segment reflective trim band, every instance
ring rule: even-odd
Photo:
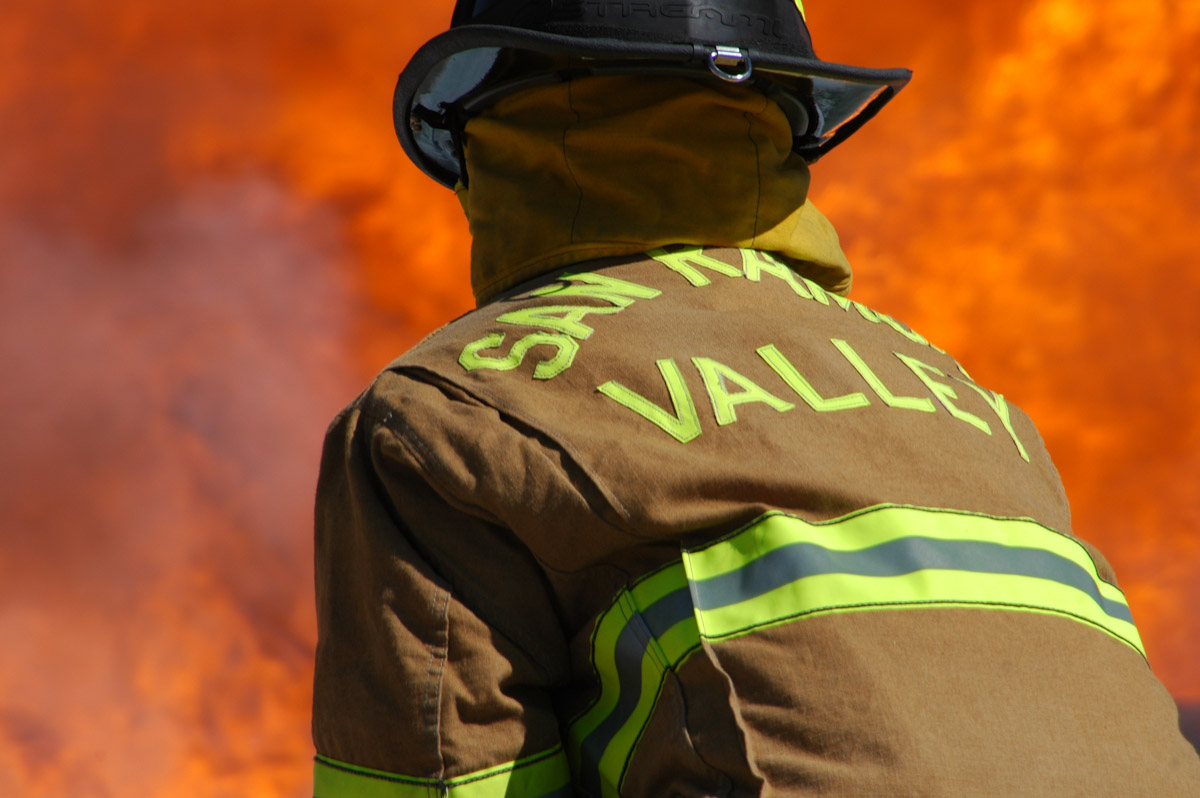
[[[567,798],[571,797],[570,773],[565,753],[560,745],[551,750],[516,761],[444,781],[413,778],[343,763],[320,755],[314,759],[314,798],[506,798],[513,796],[536,798]]]
[[[1122,591],[1101,579],[1088,552],[1078,541],[1026,519],[1004,519],[939,510],[886,505],[832,521],[814,524],[783,514],[770,514],[744,530],[683,555],[702,637],[719,640],[805,615],[911,605],[985,606],[1059,614],[1096,626],[1143,654],[1144,650]]]
[[[592,636],[592,661],[599,688],[596,700],[570,724],[567,737],[568,758],[585,795],[616,796],[670,671],[680,668],[704,639],[720,641],[811,615],[896,608],[965,607],[1055,614],[1096,627],[1145,655],[1122,591],[1101,579],[1089,554],[1079,541],[1029,520],[1000,518],[954,511],[886,505],[818,524],[780,513],[768,514],[729,536],[683,553],[682,560],[661,568],[620,593],[609,610],[598,618]]]
[[[569,725],[568,752],[572,766],[584,795],[619,796],[621,781],[662,690],[667,671],[677,668],[699,645],[700,637],[682,561],[676,561],[619,593],[612,607],[597,620],[592,639],[593,667],[601,688],[595,702]]]

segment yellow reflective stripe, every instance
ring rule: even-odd
[[[642,608],[650,607],[657,601],[682,587],[686,587],[686,576],[680,562],[675,562],[668,566],[658,570],[642,578],[629,589],[637,607]]]
[[[634,607],[629,591],[622,592],[597,629],[604,632],[594,637],[593,662],[601,684],[600,698],[580,719],[571,725],[568,735],[570,759],[582,791],[590,795],[616,796],[629,759],[656,702],[663,683],[665,666],[643,620]],[[620,618],[619,628],[607,622],[614,618]]]
[[[813,524],[792,516],[772,514],[729,537],[683,554],[702,637],[722,639],[806,615],[901,606],[983,606],[1058,614],[1096,626],[1145,655],[1122,591],[1101,579],[1087,551],[1078,541],[1026,519],[1007,519],[909,507],[883,506],[833,521]]]
[[[699,612],[701,635],[707,639],[726,639],[757,629],[790,621],[799,616],[900,607],[905,608],[989,605],[1001,609],[1025,610],[1067,616],[1093,625],[1144,654],[1138,633],[1133,624],[1106,615],[1084,595],[1066,585],[1038,578],[962,571],[928,570],[900,577],[870,577],[842,574],[824,574],[799,580],[751,600],[713,610]],[[844,597],[854,603],[837,603],[838,597]]]
[[[620,794],[620,784],[629,760],[650,718],[664,682],[665,666],[655,655],[653,649],[648,648],[641,662],[640,690],[636,694],[633,709],[608,740],[598,763],[598,771],[606,777],[601,782],[602,796],[616,796]]]
[[[703,580],[742,568],[746,563],[777,548],[793,544],[800,538],[834,551],[856,551],[917,534],[922,537],[949,540],[974,540],[1007,545],[1044,548],[1094,572],[1095,567],[1088,552],[1079,541],[1028,519],[1002,518],[965,512],[897,505],[878,505],[831,520],[812,523],[781,513],[769,514],[748,527],[721,540],[694,550],[684,557],[690,580]],[[1111,592],[1110,597],[1120,599],[1123,595],[1117,587],[1102,582]]]
[[[544,752],[515,761],[444,781],[413,778],[352,765],[318,755],[314,764],[314,798],[450,798],[505,798],[512,796],[535,798],[566,798],[571,795],[570,773],[563,747],[557,746]]]
[[[569,759],[584,794],[617,796],[626,770],[661,694],[667,670],[674,668],[699,646],[700,638],[682,561],[675,561],[620,592],[611,607],[598,619],[592,638],[592,663],[601,689],[595,702],[570,725],[568,736]]]
[[[768,514],[729,536],[683,553],[683,557],[623,589],[595,625],[591,656],[600,690],[594,703],[570,724],[567,738],[570,761],[584,794],[611,796],[619,794],[626,771],[662,692],[667,672],[681,667],[704,639],[723,640],[811,615],[896,608],[965,607],[1052,614],[1094,626],[1142,653],[1141,642],[1120,589],[1101,580],[1087,550],[1076,540],[1027,519],[1000,518],[948,510],[882,505],[818,524],[781,513]]]
[[[629,589],[635,604],[647,624],[658,650],[669,667],[676,667],[699,643],[699,633],[695,615],[691,608],[686,575],[682,561],[678,561],[641,580]],[[657,602],[670,596],[680,599],[673,608]]]
[[[580,751],[575,742],[587,738],[615,708],[621,691],[617,665],[617,643],[626,626],[628,610],[622,605],[629,600],[624,590],[618,597],[617,603],[599,619],[593,632],[591,648],[594,672],[599,684],[598,699],[572,724],[570,737],[572,742],[569,752],[572,769],[578,771],[580,767]]]
[[[667,660],[673,668],[680,667],[686,659],[696,648],[700,641],[699,629],[695,613],[674,625],[658,640],[660,646]]]

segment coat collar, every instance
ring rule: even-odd
[[[755,90],[692,79],[612,76],[588,78],[531,89],[504,99],[466,125],[465,151],[470,187],[457,190],[473,234],[471,280],[479,305],[503,291],[549,270],[580,261],[639,252],[673,243],[769,250],[799,273],[841,295],[848,292],[852,273],[831,223],[807,200],[810,174],[806,163],[791,152],[791,131],[781,109]]]

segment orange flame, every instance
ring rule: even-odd
[[[17,795],[304,796],[309,788],[308,702],[314,627],[311,609],[309,511],[321,434],[328,419],[374,372],[427,331],[471,306],[466,270],[469,241],[455,200],[408,165],[390,130],[390,92],[396,73],[419,44],[445,26],[451,4],[371,3],[360,0],[174,6],[142,0],[18,5],[0,20],[0,405],[10,422],[0,454],[0,641],[0,793]],[[1180,0],[998,0],[985,4],[813,0],[807,9],[822,56],[847,63],[914,66],[918,78],[884,114],[814,171],[815,199],[839,227],[855,268],[858,297],[911,323],[1029,411],[1040,425],[1073,499],[1077,530],[1104,548],[1122,578],[1158,674],[1181,701],[1199,702],[1200,500],[1190,487],[1200,473],[1200,278],[1195,217],[1199,206],[1200,6]]]
[[[880,120],[818,172],[816,198],[846,236],[863,298],[894,311],[950,351],[979,379],[1004,391],[1037,421],[1067,485],[1079,534],[1097,543],[1116,566],[1159,676],[1180,700],[1200,701],[1200,671],[1196,667],[1200,598],[1200,500],[1191,485],[1200,474],[1200,340],[1197,212],[1200,208],[1200,145],[1191,133],[1200,119],[1200,72],[1193,57],[1200,42],[1200,7],[1170,0],[1031,0],[996,4],[964,4],[949,13],[936,1],[903,6],[930,27],[887,42],[885,54],[868,51],[844,33],[856,29],[849,20],[830,26],[844,37],[846,59],[866,61],[893,56],[918,66],[917,79]],[[860,3],[823,5],[823,11],[850,14]]]

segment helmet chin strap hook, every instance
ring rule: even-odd
[[[708,65],[711,72],[720,79],[733,83],[740,83],[749,79],[753,73],[753,66],[748,54],[743,52],[738,48],[723,46],[715,46],[708,56]],[[729,71],[730,67],[735,71]]]

